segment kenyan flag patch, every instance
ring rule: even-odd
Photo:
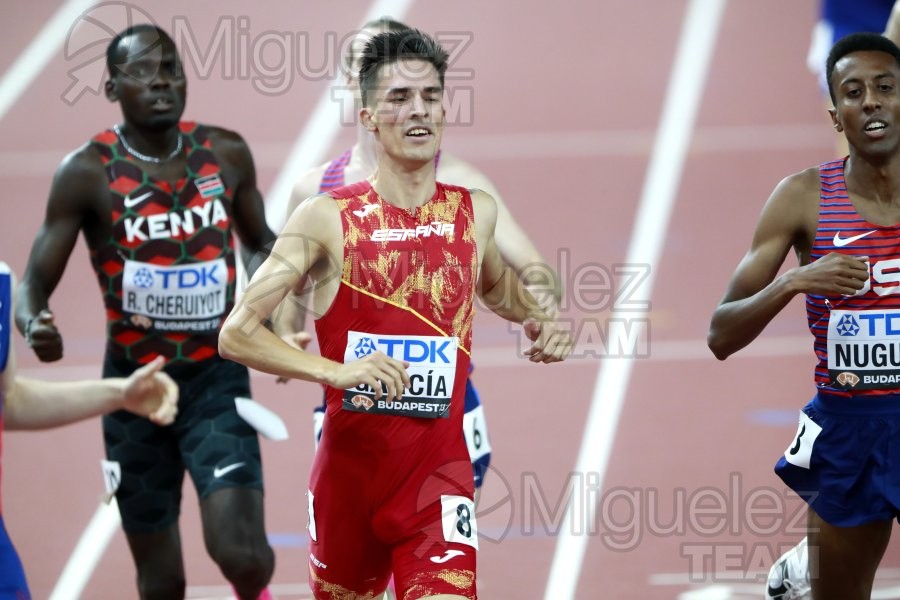
[[[216,197],[225,193],[225,187],[218,173],[216,173],[208,176],[196,179],[195,182],[197,188],[202,198]]]

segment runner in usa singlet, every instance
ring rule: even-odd
[[[900,389],[900,228],[874,225],[866,221],[856,212],[848,195],[844,179],[844,160],[837,160],[820,166],[821,192],[818,230],[811,254],[811,262],[833,251],[868,259],[870,279],[856,295],[837,299],[808,294],[806,304],[809,329],[815,338],[814,346],[818,361],[815,371],[815,381],[820,390],[836,395],[873,396],[898,393]]]
[[[465,442],[460,435],[470,347],[477,264],[474,215],[468,190],[439,183],[434,198],[411,212],[384,202],[366,181],[329,192],[340,208],[343,229],[344,253],[341,281],[333,304],[315,324],[322,356],[340,362],[354,361],[378,350],[409,363],[410,385],[400,400],[375,399],[373,390],[365,385],[346,390],[326,388],[327,421],[312,469],[309,494],[310,580],[314,590],[349,590],[360,595],[385,586],[392,567],[399,592],[428,580],[432,593],[454,593],[474,597],[475,550],[477,546],[472,473]]]

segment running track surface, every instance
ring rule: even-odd
[[[704,343],[709,316],[744,250],[763,201],[782,176],[830,158],[834,140],[804,56],[817,7],[814,0],[727,2],[660,258],[649,266],[656,280],[650,300],[649,357],[635,361],[602,485],[596,520],[574,519],[589,538],[572,595],[578,598],[760,598],[762,575],[774,557],[799,538],[801,508],[771,472],[771,465],[795,435],[796,411],[810,396],[811,359],[799,300],[792,304],[753,347],[722,364],[712,359]],[[451,68],[461,76],[450,81],[454,125],[445,132],[445,147],[474,162],[490,176],[545,256],[561,268],[569,288],[565,316],[606,326],[617,312],[588,290],[584,267],[607,272],[624,263],[688,1],[519,2],[515,11],[493,3],[460,0],[453,5],[413,1],[403,20],[462,42]],[[482,498],[479,588],[483,598],[543,598],[569,484],[582,495],[601,483],[573,472],[601,363],[595,356],[575,357],[567,365],[537,366],[518,359],[516,329],[483,312],[477,319],[474,354],[476,382],[485,401],[495,459]],[[242,76],[226,77],[230,59],[223,54],[204,71],[190,63],[187,118],[238,129],[255,153],[261,190],[269,190],[330,79],[315,75],[335,54],[327,32],[341,35],[359,26],[371,5],[363,0],[347,1],[336,11],[326,3],[207,1],[185,3],[163,0],[142,9],[169,30],[185,25],[204,54],[224,22],[237,48],[279,31],[310,47],[276,92],[277,77],[266,77],[259,57],[241,63],[252,67]],[[48,598],[102,494],[100,426],[96,420],[57,431],[4,436],[3,503],[6,520],[21,553],[36,598]],[[72,69],[102,52],[103,45],[75,52],[88,41],[73,39],[67,60],[60,45],[0,121],[1,254],[20,274],[42,215],[51,174],[66,153],[118,119],[118,108],[88,91],[72,105],[63,100]],[[309,415],[320,393],[309,384],[276,385],[268,375],[253,377],[254,396],[284,416],[293,436],[285,443],[263,442],[268,530],[278,555],[273,587],[280,598],[306,598],[305,488],[312,452]],[[38,364],[17,338],[19,367],[27,374],[59,379],[99,374],[104,313],[81,241],[51,302],[66,343],[66,357],[52,369]],[[204,551],[193,488],[186,484],[181,521],[190,597],[227,598],[225,582]],[[117,531],[89,579],[83,598],[133,599],[134,570],[123,536]],[[0,71],[6,71],[60,5],[40,1],[7,8]],[[900,555],[891,548],[878,580],[883,598],[892,597]],[[311,162],[333,155],[352,141],[353,129],[346,126]],[[124,3],[89,14],[118,30]],[[269,42],[260,56],[275,73],[281,44]],[[627,282],[613,278],[617,292]]]

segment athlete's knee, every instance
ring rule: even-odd
[[[257,587],[261,590],[268,584],[274,570],[274,553],[267,543],[246,544],[234,543],[224,543],[209,548],[210,554],[219,567],[225,577],[237,587]]]

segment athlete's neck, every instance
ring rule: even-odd
[[[142,154],[162,159],[175,158],[167,156],[177,147],[180,134],[180,130],[177,124],[160,130],[137,127],[127,122],[119,126],[119,132],[127,145]]]
[[[385,156],[370,178],[372,187],[384,201],[403,209],[412,209],[424,205],[434,196],[436,190],[435,173],[433,159],[417,167],[404,167],[394,162],[390,158]]]
[[[864,197],[882,204],[895,205],[900,201],[900,153],[888,160],[875,162],[851,153],[845,164],[844,178],[848,192]]]

